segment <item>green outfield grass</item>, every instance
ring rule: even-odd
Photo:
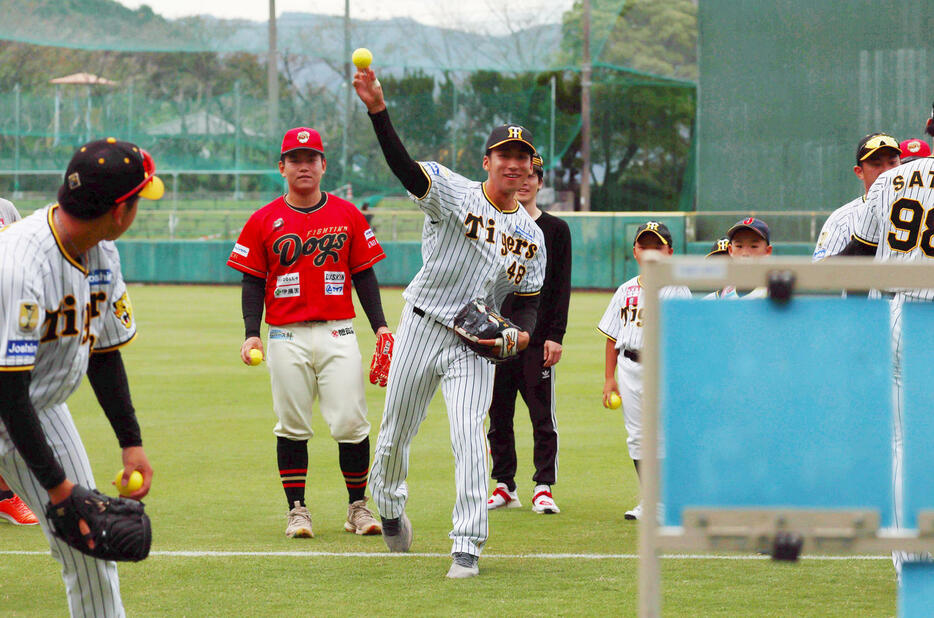
[[[124,352],[148,454],[155,470],[153,489],[145,502],[154,524],[154,554],[143,563],[120,565],[121,585],[129,616],[410,615],[635,615],[637,604],[637,524],[625,521],[622,513],[638,501],[637,481],[625,447],[625,430],[620,413],[600,407],[604,339],[594,330],[611,293],[574,293],[564,355],[557,376],[560,470],[554,493],[562,512],[551,517],[531,513],[531,432],[524,406],[519,402],[516,427],[519,454],[519,492],[525,508],[491,513],[491,536],[480,563],[481,577],[468,581],[446,581],[453,496],[453,462],[444,407],[439,393],[412,447],[409,512],[415,530],[414,555],[389,555],[381,539],[345,534],[346,499],[335,444],[318,414],[310,447],[308,505],[313,517],[315,539],[284,538],[286,505],[278,479],[268,377],[265,367],[247,368],[237,358],[243,334],[238,287],[130,286],[140,335]],[[674,616],[892,616],[895,612],[895,581],[890,560],[804,560],[788,565],[743,555],[741,560],[672,557],[662,560],[664,614]],[[0,607],[3,615],[28,616],[68,615],[62,582],[40,531],[0,523]],[[85,383],[69,402],[86,445],[100,486],[113,495],[111,481],[122,463],[113,433]],[[385,391],[367,384],[371,438],[375,443]],[[388,320],[394,328],[402,306],[401,289],[385,289],[383,298]],[[356,321],[367,367],[374,339],[362,317]],[[203,552],[256,552],[276,555],[207,555]]]

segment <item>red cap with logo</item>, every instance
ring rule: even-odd
[[[924,141],[920,139],[910,139],[900,142],[901,156],[901,162],[906,163],[918,158],[922,158],[931,156],[931,150],[928,144]]]
[[[284,136],[281,149],[281,154],[285,154],[296,150],[305,149],[314,151],[324,155],[322,140],[318,132],[312,128],[304,127],[296,127],[288,131]]]

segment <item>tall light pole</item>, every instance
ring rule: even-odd
[[[580,195],[580,211],[591,211],[590,188],[591,131],[590,120],[590,92],[592,73],[590,50],[590,28],[591,6],[590,0],[583,0],[582,7],[582,44],[583,48],[581,90],[581,119],[582,123],[581,134],[582,141],[581,148],[582,161]]]
[[[268,116],[267,123],[267,134],[273,139],[278,133],[279,101],[279,88],[277,58],[277,40],[276,23],[275,0],[269,0],[268,42],[267,63]]]
[[[344,81],[342,85],[344,96],[344,104],[341,157],[341,186],[346,185],[349,181],[349,176],[347,169],[349,131],[351,108],[351,86],[353,78],[353,73],[351,69],[350,30],[350,0],[345,0],[344,27]]]

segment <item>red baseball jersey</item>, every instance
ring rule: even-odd
[[[228,265],[242,272],[265,279],[265,319],[268,324],[278,326],[302,321],[347,319],[355,316],[351,294],[351,275],[369,268],[386,256],[365,218],[353,203],[326,193],[324,203],[309,210],[302,210],[288,205],[282,196],[255,212],[245,224],[228,260]]]

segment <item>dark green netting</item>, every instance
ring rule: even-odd
[[[398,195],[401,188],[384,163],[364,108],[343,81],[345,54],[341,18],[279,18],[279,113],[270,134],[266,75],[265,24],[198,19],[165,20],[144,8],[132,11],[107,0],[0,0],[10,18],[0,23],[0,195],[52,196],[69,157],[81,142],[109,135],[135,141],[153,153],[174,203],[188,201],[200,208],[230,208],[241,200],[247,208],[283,189],[276,165],[281,134],[291,126],[313,125],[324,137],[328,160],[325,189],[351,191],[356,201],[376,205],[384,195]],[[470,177],[482,178],[482,147],[491,127],[504,122],[521,123],[533,131],[558,201],[573,209],[580,182],[581,77],[580,2],[556,25],[540,25],[502,36],[434,29],[401,20],[352,23],[352,47],[363,41],[372,49],[395,126],[414,158],[441,162]],[[693,208],[693,149],[695,8],[690,0],[593,0],[592,55],[592,206],[594,210],[688,210]],[[109,84],[51,84],[50,79],[83,71],[111,80]]]

